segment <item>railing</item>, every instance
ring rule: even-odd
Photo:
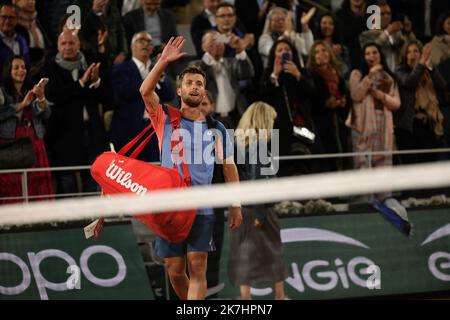
[[[49,195],[30,196],[28,193],[27,179],[29,174],[35,172],[46,172],[77,171],[90,170],[91,166],[72,166],[70,167],[38,168],[4,170],[0,170],[0,174],[6,174],[17,173],[21,174],[22,193],[22,197],[6,197],[0,198],[0,200],[18,200],[22,199],[27,203],[31,200],[36,200],[50,197],[57,198],[96,196],[100,195],[100,192],[80,193],[69,193]],[[372,166],[372,160],[374,156],[389,155],[396,156],[400,155],[425,154],[441,154],[448,153],[450,156],[450,148],[441,148],[437,149],[422,149],[412,150],[390,151],[369,152],[351,153],[320,154],[306,155],[297,155],[273,157],[274,160],[283,161],[306,160],[323,159],[342,158],[367,157],[369,165]],[[157,165],[160,163],[152,163]]]

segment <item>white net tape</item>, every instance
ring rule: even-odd
[[[440,162],[431,164],[393,167],[369,170],[351,171],[286,178],[271,180],[261,180],[254,182],[246,182],[239,184],[229,184],[190,188],[181,190],[160,191],[141,197],[130,195],[76,199],[15,205],[0,206],[0,225],[17,225],[90,219],[118,216],[125,214],[142,214],[152,212],[163,212],[178,209],[205,207],[223,207],[231,205],[239,201],[244,205],[292,200],[301,200],[354,195],[403,190],[438,188],[450,185],[450,162]]]

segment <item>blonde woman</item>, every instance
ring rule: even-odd
[[[295,32],[292,28],[292,16],[288,10],[280,7],[275,7],[268,13],[262,35],[259,39],[258,44],[258,51],[262,59],[263,66],[267,68],[270,50],[277,39],[283,38],[288,39],[296,48],[298,52],[298,57],[300,61],[300,64],[303,68],[304,64],[302,55],[307,56],[308,52],[314,41],[314,37],[309,27],[309,22],[315,12],[310,12],[302,18],[302,33]]]
[[[284,291],[284,280],[287,276],[282,254],[282,246],[278,221],[276,213],[264,205],[256,205],[243,208],[243,223],[240,229],[230,234],[230,250],[228,270],[229,277],[232,284],[240,287],[241,299],[246,300],[251,300],[250,286],[258,282],[273,282],[275,290],[275,300],[282,300],[286,299]],[[263,102],[254,102],[243,115],[236,130],[237,162],[241,180],[254,180],[270,178],[265,173],[265,165],[271,165],[258,157],[261,147],[265,148],[272,138],[272,130],[277,113],[274,108]]]

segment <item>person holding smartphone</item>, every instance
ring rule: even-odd
[[[47,80],[40,81],[39,84],[31,85],[29,78],[29,71],[26,65],[26,61],[24,57],[19,55],[14,55],[7,63],[5,67],[4,79],[5,87],[0,89],[0,94],[3,98],[3,103],[0,107],[0,143],[2,143],[21,138],[26,137],[30,139],[33,145],[35,160],[33,168],[42,168],[49,167],[46,148],[43,139],[45,132],[44,122],[49,119],[51,112],[49,104],[45,96],[44,89]],[[46,200],[53,199],[52,177],[50,172],[34,172],[28,174],[27,185],[29,196],[48,196],[38,200]],[[22,191],[21,174],[4,174],[0,176],[0,197],[22,197]],[[23,199],[16,199],[0,201],[0,203],[6,203],[21,202]]]
[[[313,84],[306,69],[301,68],[298,53],[295,46],[288,39],[278,39],[274,44],[270,51],[268,58],[268,65],[263,74],[261,89],[261,97],[263,101],[275,107],[278,117],[275,124],[275,128],[280,130],[280,155],[285,155],[311,153],[311,148],[314,143],[313,141],[309,144],[303,142],[294,136],[294,127],[304,128],[313,134],[314,130],[314,126],[311,114],[311,94],[313,91]],[[280,169],[280,176],[288,175],[296,173],[304,173],[310,170],[298,161],[294,163],[285,162]]]

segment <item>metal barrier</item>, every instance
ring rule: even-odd
[[[3,174],[17,173],[21,174],[22,193],[22,197],[14,197],[0,198],[0,200],[16,200],[23,199],[26,204],[31,200],[51,197],[58,198],[75,197],[96,196],[100,195],[100,192],[81,193],[47,195],[31,196],[28,194],[27,179],[29,174],[35,172],[44,172],[77,171],[90,170],[91,166],[70,166],[72,167],[36,168],[22,169],[0,170],[0,175]],[[371,167],[372,163],[372,159],[374,156],[387,155],[391,155],[393,156],[400,155],[421,154],[450,153],[450,148],[440,148],[438,149],[424,149],[408,150],[386,151],[371,152],[349,153],[321,154],[303,155],[281,156],[273,157],[274,160],[283,161],[306,160],[341,158],[351,158],[364,156],[368,157],[368,162]],[[152,164],[158,165],[161,163],[157,162]]]

